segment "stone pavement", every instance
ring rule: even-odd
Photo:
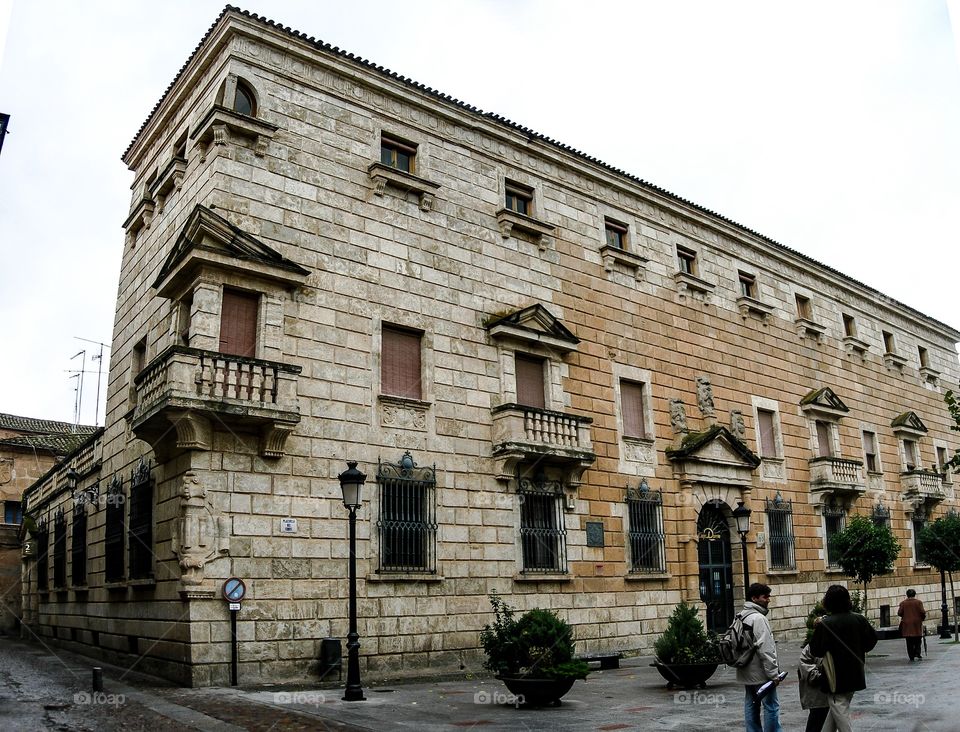
[[[327,730],[338,732],[365,730],[465,730],[712,730],[722,727],[742,729],[743,688],[736,684],[733,670],[721,667],[703,690],[670,691],[646,657],[625,659],[618,670],[593,671],[586,681],[577,681],[560,706],[536,709],[516,708],[500,681],[484,676],[388,682],[364,678],[365,702],[342,702],[342,686],[272,686],[229,688],[183,689],[104,665],[104,692],[123,697],[124,703],[112,709],[112,723],[97,722],[95,730],[141,729],[140,719],[154,719],[152,730]],[[855,695],[853,708],[856,730],[960,730],[960,711],[955,700],[960,674],[960,646],[929,637],[927,657],[920,663],[908,663],[903,640],[882,640],[868,659],[868,689]],[[807,713],[800,709],[795,669],[800,647],[796,641],[780,643],[781,667],[792,672],[780,688],[782,719],[786,730],[803,730]],[[62,722],[57,729],[89,729]],[[79,666],[77,655],[70,662]]]

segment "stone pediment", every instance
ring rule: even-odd
[[[800,402],[801,409],[805,412],[837,419],[842,417],[849,413],[849,409],[830,387],[824,387],[808,393]]]
[[[541,304],[537,303],[526,308],[504,315],[495,317],[486,323],[487,330],[494,339],[512,339],[535,345],[546,346],[564,353],[578,349],[579,339]]]
[[[901,414],[891,422],[891,426],[897,434],[903,433],[908,435],[921,436],[927,433],[928,429],[915,412],[908,411]]]
[[[178,288],[204,268],[236,271],[290,287],[301,286],[310,272],[284,257],[278,252],[206,207],[198,204],[188,219],[163,265],[153,285],[161,296],[173,296]]]
[[[714,425],[704,432],[685,434],[680,447],[666,450],[666,456],[671,462],[681,482],[693,482],[739,484],[749,484],[752,480],[752,474],[761,462],[760,458],[728,429],[721,425]]]

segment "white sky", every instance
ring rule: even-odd
[[[480,108],[500,114],[756,230],[956,328],[960,326],[955,290],[960,267],[956,219],[960,197],[960,59],[949,17],[960,23],[960,0],[668,0],[334,0],[233,0],[242,7],[359,55]],[[87,369],[99,348],[76,337],[109,343],[131,176],[119,159],[140,125],[225,4],[220,0],[14,0],[0,0],[0,111],[12,115],[0,162],[0,412],[71,421],[75,410],[74,354],[86,347]],[[81,422],[94,422],[95,373],[85,380]]]

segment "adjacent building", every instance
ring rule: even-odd
[[[261,17],[228,7],[185,64],[123,155],[135,177],[120,274],[105,431],[29,488],[26,507],[40,521],[40,551],[26,564],[28,621],[35,633],[195,686],[229,681],[230,619],[222,583],[237,576],[248,588],[238,616],[240,681],[305,677],[314,672],[322,639],[347,635],[347,517],[336,476],[354,459],[368,476],[358,524],[361,664],[372,675],[479,667],[478,632],[492,618],[487,595],[497,592],[517,607],[550,606],[574,625],[581,650],[649,652],[675,602],[696,602],[711,628],[724,628],[741,599],[745,557],[752,577],[775,586],[777,634],[799,635],[808,610],[839,575],[831,538],[854,513],[889,523],[903,547],[894,575],[878,579],[870,597],[889,607],[912,585],[928,603],[938,597],[939,578],[914,551],[915,531],[956,504],[954,477],[943,468],[955,448],[942,391],[960,377],[955,347],[960,332],[756,232],[566,146]],[[732,512],[751,509],[744,556]]]

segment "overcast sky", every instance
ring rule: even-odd
[[[790,2],[723,0],[651,0],[571,2],[567,0],[234,0],[243,7],[547,135],[736,221],[958,329],[960,173],[960,60],[951,21],[960,22],[960,0],[797,0]],[[12,116],[0,159],[0,412],[73,421],[77,396],[71,370],[97,369],[98,342],[110,343],[117,281],[132,175],[119,160],[128,142],[226,3],[207,0],[0,0],[0,111]],[[93,424],[97,378],[93,372],[85,379],[81,422]]]

